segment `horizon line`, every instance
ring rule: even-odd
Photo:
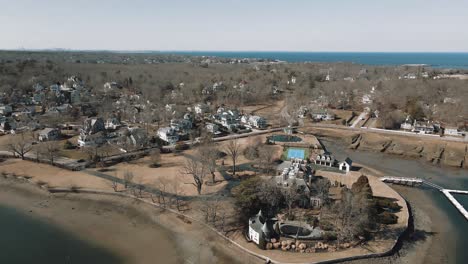
[[[168,53],[172,52],[177,53],[193,53],[214,52],[235,53],[239,53],[243,52],[248,53],[468,53],[468,51],[351,51],[305,51],[283,50],[163,50],[141,49],[128,49],[130,50],[122,49],[79,49],[57,48],[41,48],[25,49],[21,48],[11,49],[4,49],[0,48],[0,51],[39,52],[98,52],[121,53],[142,53],[153,52]]]

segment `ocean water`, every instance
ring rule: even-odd
[[[419,52],[253,52],[234,52],[212,51],[170,51],[162,53],[201,56],[212,56],[228,58],[246,58],[269,59],[290,62],[349,62],[358,64],[373,65],[389,65],[422,64],[436,68],[468,69],[468,52],[464,53],[459,53]]]

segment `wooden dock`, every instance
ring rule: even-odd
[[[424,182],[425,181],[419,178],[411,178],[399,177],[387,176],[383,176],[385,177],[381,177],[380,180],[387,183],[392,183],[397,184],[414,186],[418,185],[422,185]]]
[[[463,194],[468,195],[468,191],[456,190],[443,189],[442,192],[457,209],[468,221],[468,211],[456,200],[452,194],[453,193]]]
[[[423,179],[419,178],[394,177],[394,176],[385,176],[380,178],[381,181],[388,183],[399,184],[404,185],[415,186],[426,185],[430,187],[438,190],[444,194],[447,198],[465,218],[468,221],[468,212],[455,198],[451,193],[463,194],[468,195],[468,191],[460,190],[456,190],[446,189],[438,185]]]

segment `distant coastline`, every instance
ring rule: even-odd
[[[3,53],[19,53],[30,54],[53,53],[98,54],[104,54],[106,55],[117,54],[121,56],[130,55],[139,55],[137,56],[154,55],[175,56],[208,57],[228,59],[245,59],[272,62],[301,63],[350,63],[363,65],[382,66],[429,67],[439,69],[468,70],[468,52],[304,52],[282,51],[179,51],[135,50],[83,50],[61,49],[32,49],[0,50]]]
[[[245,52],[227,51],[159,51],[150,53],[173,54],[195,56],[208,56],[228,58],[232,58],[269,59],[293,63],[315,62],[322,63],[335,63],[344,62],[368,65],[397,66],[424,66],[436,68],[468,69],[468,52],[272,52],[250,51]]]

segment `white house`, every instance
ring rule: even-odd
[[[347,174],[351,169],[352,167],[352,160],[350,158],[346,158],[346,159],[338,164],[338,166],[339,170],[346,171]]]
[[[115,118],[110,118],[106,120],[105,124],[105,128],[111,130],[115,130],[121,126],[121,125],[120,121],[117,118],[113,117]]]
[[[417,122],[415,119],[413,127],[412,132],[414,132],[422,134],[433,134],[435,130],[434,125],[429,122],[430,121],[424,122]]]
[[[289,82],[286,83],[294,85],[295,83],[296,85],[297,78],[295,76],[291,76],[291,79],[287,81]]]
[[[336,161],[336,160],[332,155],[325,153],[326,154],[317,155],[315,160],[315,164],[325,166],[331,167],[335,165]]]
[[[263,129],[267,127],[267,123],[265,119],[263,117],[257,116],[243,116],[241,119],[241,121],[245,124],[249,125],[252,127],[256,128]]]
[[[332,113],[325,109],[323,109],[321,110],[312,112],[311,115],[312,119],[316,120],[329,121],[335,120],[336,116],[334,113]]]
[[[78,138],[77,142],[80,147],[84,147],[91,146],[100,145],[106,142],[106,138],[103,132],[102,131],[97,133],[91,134],[87,134],[81,133],[79,137]]]
[[[0,116],[0,131],[5,132],[12,131],[12,130],[14,131],[17,127],[16,121],[12,118],[9,118]]]
[[[367,105],[372,103],[372,96],[369,94],[364,94],[362,97],[362,104]]]
[[[210,133],[217,134],[221,133],[219,131],[219,126],[217,124],[211,123],[206,123],[206,130]]]
[[[60,130],[55,128],[46,128],[40,131],[38,137],[39,141],[46,141],[57,140],[60,136]]]
[[[172,145],[176,143],[179,139],[179,137],[176,131],[171,127],[162,127],[164,128],[160,128],[157,133],[159,138],[164,141]]]
[[[0,105],[0,115],[4,115],[6,116],[12,113],[12,111],[13,111],[11,106],[9,105]]]
[[[107,82],[103,85],[104,91],[110,91],[116,89],[121,88],[123,87],[116,82]]]
[[[457,128],[453,127],[446,127],[444,130],[444,135],[451,136],[462,136],[462,134]]]
[[[194,106],[194,110],[197,115],[202,115],[209,112],[209,106],[205,104],[198,104]]]

